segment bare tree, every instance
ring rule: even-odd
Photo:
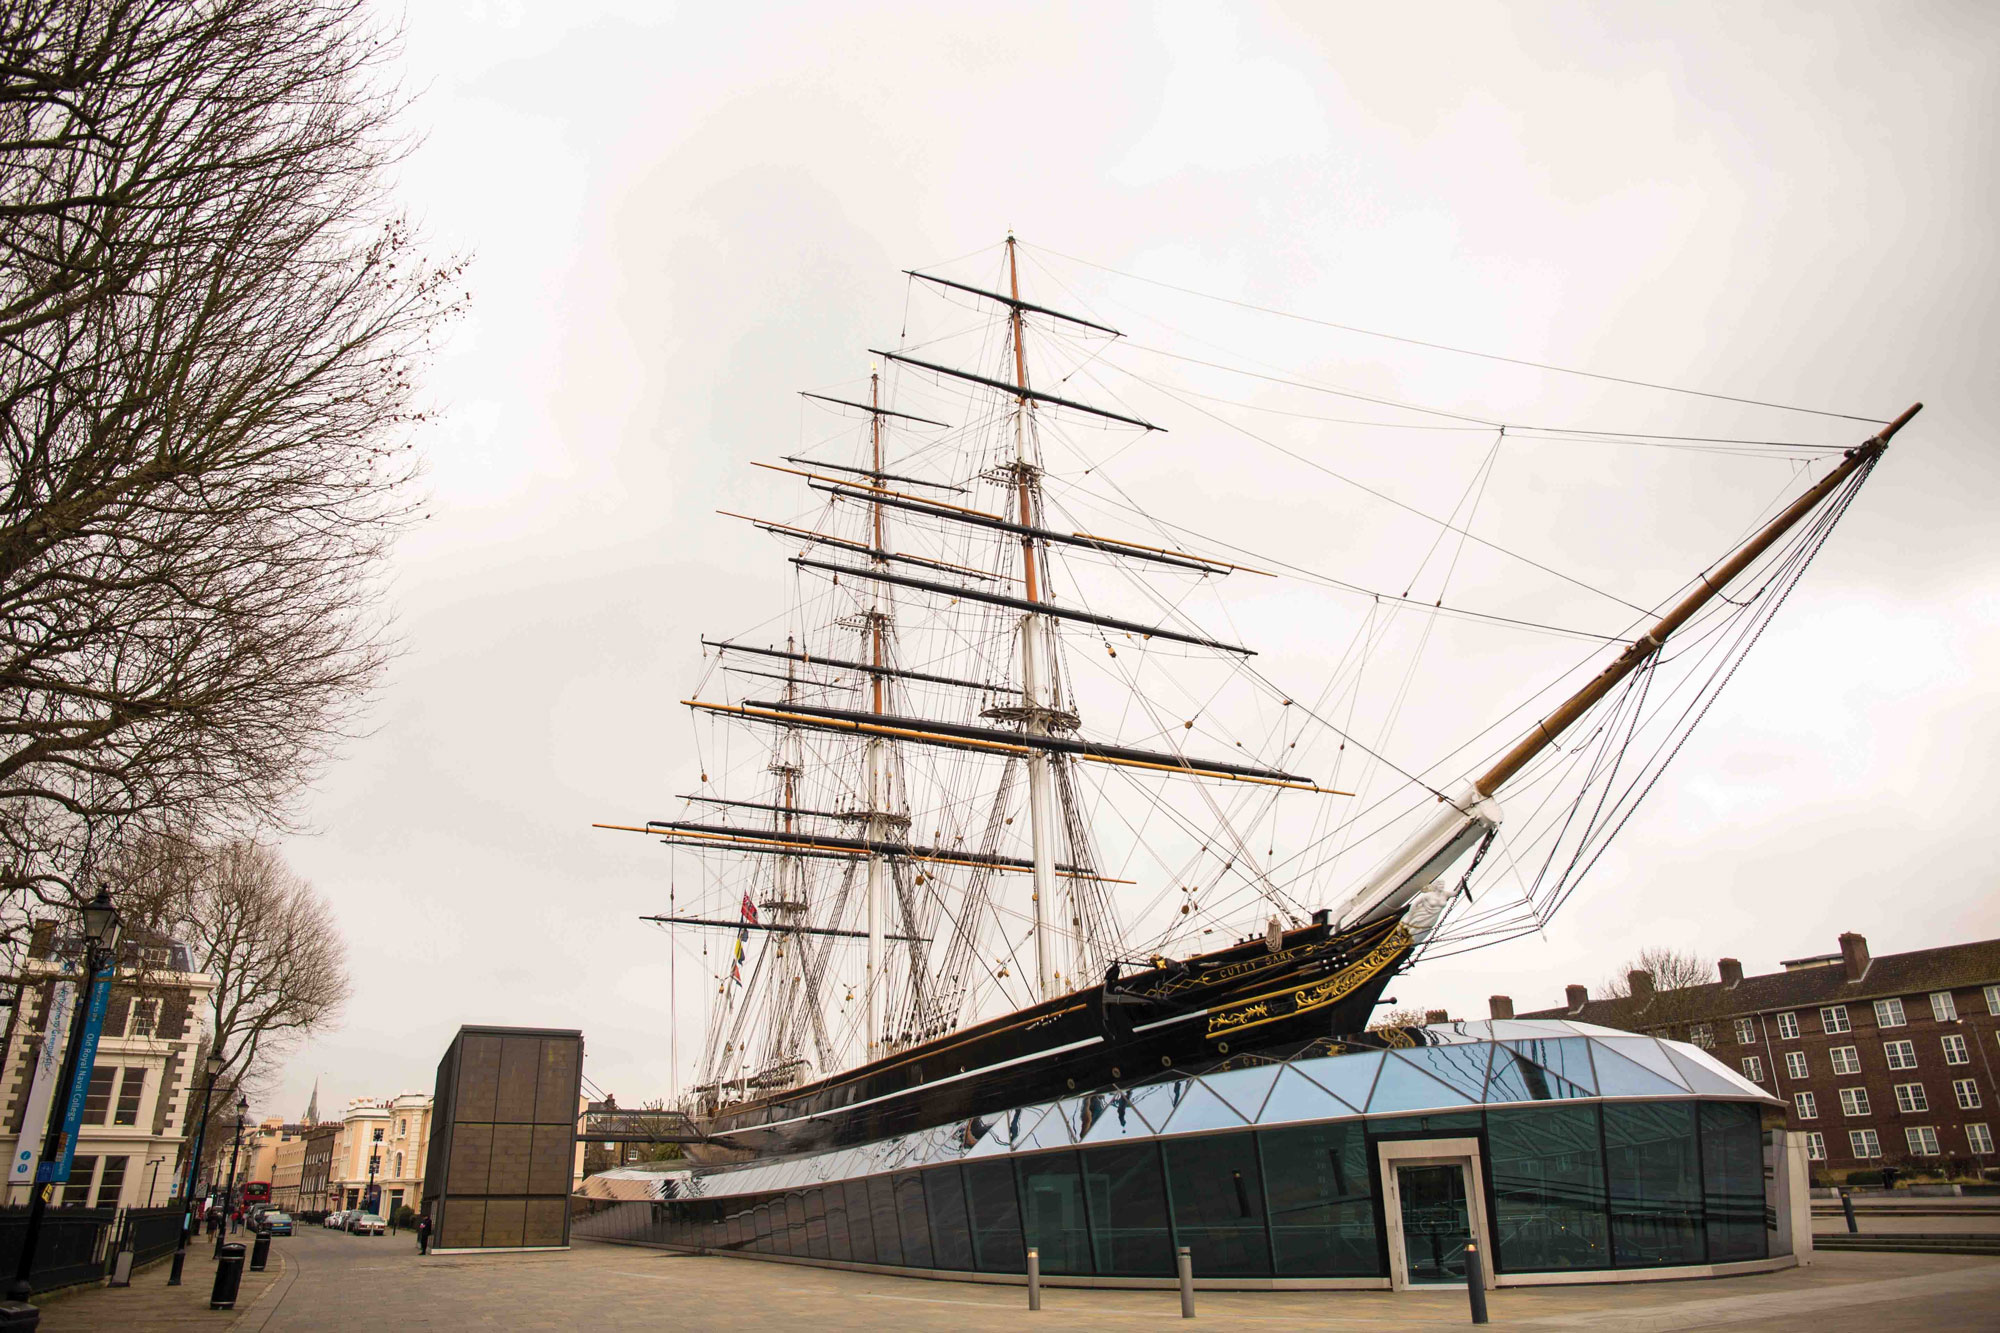
[[[1606,998],[1624,998],[1630,995],[1629,972],[1640,971],[1651,973],[1655,993],[1681,990],[1716,980],[1714,963],[1690,952],[1665,946],[1648,946],[1602,984],[1600,992]]]
[[[1427,1024],[1429,1011],[1423,1008],[1411,1007],[1403,1007],[1387,1011],[1379,1015],[1370,1024],[1368,1030],[1374,1031],[1390,1028],[1421,1026]]]
[[[351,725],[392,646],[377,590],[388,541],[412,515],[412,377],[440,323],[456,306],[458,269],[426,264],[382,195],[399,101],[378,86],[387,43],[358,0],[17,0],[0,11],[0,944],[13,937],[33,903],[70,900],[115,842],[164,827],[202,838],[286,823],[293,799]]]

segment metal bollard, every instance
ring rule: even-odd
[[[1482,1325],[1489,1322],[1483,1278],[1483,1270],[1476,1243],[1469,1241],[1465,1248],[1465,1263],[1471,1311],[1471,1323]]]
[[[1847,1230],[1851,1234],[1858,1233],[1858,1226],[1852,1198],[1848,1190],[1841,1189],[1841,1199]]]
[[[250,1256],[249,1270],[253,1272],[266,1271],[271,1243],[271,1237],[267,1229],[258,1227]]]
[[[1030,1247],[1027,1252],[1028,1307],[1030,1311],[1038,1311],[1042,1308],[1040,1278],[1040,1265],[1038,1248]]]
[[[1176,1258],[1182,1318],[1191,1319],[1195,1317],[1194,1295],[1190,1246],[1182,1246],[1177,1248]]]
[[[239,1291],[245,1263],[245,1247],[239,1243],[231,1243],[224,1246],[218,1262],[211,1297],[211,1309],[233,1309]]]

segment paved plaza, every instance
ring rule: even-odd
[[[391,1323],[400,1328],[541,1330],[758,1329],[792,1325],[821,1330],[1141,1329],[1179,1321],[1175,1292],[1047,1289],[1042,1313],[1030,1314],[1021,1288],[889,1278],[808,1267],[590,1243],[563,1253],[419,1258],[409,1237],[365,1238],[311,1229],[276,1242],[274,1271],[248,1278],[237,1312],[211,1313],[205,1308],[211,1261],[192,1264],[183,1288],[166,1289],[164,1266],[140,1273],[131,1289],[84,1291],[50,1302],[42,1326],[53,1333],[129,1333],[141,1329],[201,1327],[252,1333],[353,1329]],[[1647,1333],[1718,1328],[1834,1333],[1990,1328],[2000,1325],[2000,1261],[1954,1255],[1824,1254],[1810,1269],[1716,1281],[1497,1291],[1491,1295],[1493,1327]],[[1467,1326],[1467,1300],[1462,1288],[1408,1293],[1200,1292],[1197,1320],[1214,1325],[1283,1328],[1443,1329]]]

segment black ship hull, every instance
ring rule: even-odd
[[[690,1148],[695,1160],[726,1161],[842,1147],[1063,1097],[1177,1067],[1187,1067],[1364,1030],[1385,985],[1407,960],[1415,944],[1399,915],[1340,933],[1321,921],[1284,935],[1274,950],[1264,940],[1123,976],[950,1034],[809,1085],[716,1109],[706,1120],[707,1143]]]

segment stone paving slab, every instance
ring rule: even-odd
[[[261,1273],[245,1271],[234,1310],[214,1311],[208,1309],[216,1262],[205,1244],[189,1251],[180,1287],[167,1287],[171,1261],[162,1262],[135,1273],[129,1288],[85,1287],[54,1295],[42,1307],[41,1329],[53,1333],[133,1333],[137,1330],[199,1328],[221,1331],[232,1327],[284,1276],[286,1265],[280,1237],[274,1244],[268,1268]]]
[[[1121,1330],[1179,1323],[1176,1292],[1047,1288],[1041,1313],[1029,1313],[1020,1287],[905,1279],[716,1256],[692,1256],[639,1247],[584,1243],[564,1253],[418,1258],[411,1242],[309,1230],[277,1245],[285,1264],[254,1296],[248,1291],[233,1325],[218,1314],[212,1326],[237,1333],[350,1332],[392,1318],[397,1329],[621,1330],[626,1329],[784,1329],[791,1333],[893,1328],[899,1333],[933,1330]],[[1502,1290],[1489,1294],[1494,1328],[1656,1333],[1722,1328],[1790,1333],[1882,1333],[1886,1330],[1981,1329],[2000,1326],[2000,1260],[1961,1256],[1825,1253],[1809,1268],[1735,1279]],[[1465,1291],[1445,1288],[1414,1292],[1197,1292],[1198,1321],[1229,1327],[1428,1330],[1464,1327],[1469,1321]],[[208,1315],[204,1299],[183,1303],[157,1322],[130,1292],[86,1292],[73,1300],[51,1330],[177,1327]]]

